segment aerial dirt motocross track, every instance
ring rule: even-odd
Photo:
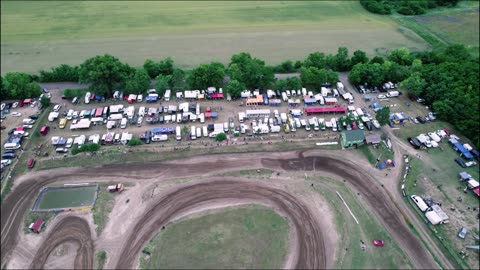
[[[244,199],[258,201],[266,201],[266,203],[281,209],[293,223],[293,228],[297,231],[300,244],[299,256],[294,267],[300,269],[322,269],[326,268],[325,248],[322,234],[318,224],[312,218],[306,207],[293,196],[286,192],[276,189],[251,183],[232,181],[219,181],[207,183],[197,184],[185,187],[172,193],[166,195],[145,213],[141,219],[136,223],[132,234],[128,237],[126,242],[130,244],[124,247],[120,255],[120,259],[116,265],[115,269],[121,269],[132,268],[141,249],[154,235],[159,229],[163,225],[171,219],[175,214],[189,209],[200,203],[226,198]]]
[[[79,243],[79,248],[74,264],[76,269],[93,269],[94,246],[91,235],[89,224],[83,219],[75,216],[71,216],[63,219],[55,226],[45,242],[43,242],[29,268],[32,269],[42,269],[50,253],[58,246],[63,243],[71,241]]]
[[[399,209],[372,178],[354,166],[338,158],[322,156],[303,157],[303,153],[295,154],[295,158],[287,159],[278,158],[278,154],[261,153],[254,156],[240,154],[237,159],[228,160],[221,156],[209,156],[210,160],[204,161],[194,158],[188,160],[191,164],[177,164],[169,162],[111,165],[107,167],[74,169],[66,173],[28,180],[18,185],[2,205],[1,222],[2,237],[1,248],[1,260],[5,260],[12,249],[16,246],[18,229],[22,223],[23,215],[34,199],[39,189],[45,185],[68,178],[120,176],[135,178],[141,175],[156,175],[150,180],[157,181],[159,172],[169,172],[171,177],[203,175],[219,168],[235,170],[240,165],[258,168],[259,164],[266,168],[291,171],[323,171],[335,174],[349,182],[355,187],[382,220],[393,237],[412,260],[416,268],[431,269],[439,267],[432,257],[408,228]],[[132,268],[142,247],[150,240],[152,236],[176,214],[189,209],[202,202],[219,199],[242,198],[265,202],[280,210],[289,218],[298,234],[299,242],[298,258],[296,268],[326,268],[325,250],[321,229],[302,204],[287,192],[249,182],[222,181],[190,185],[156,199],[154,206],[149,208],[136,223],[131,235],[125,235],[126,243],[118,257],[120,259],[113,264],[118,268]],[[90,263],[75,261],[75,268],[91,268],[87,265],[93,266],[93,245],[84,245],[88,248],[78,250],[77,258],[91,258]],[[48,241],[60,244],[59,234],[52,234]],[[35,257],[35,267],[42,267],[43,258]],[[87,235],[78,236],[77,241],[91,237],[89,230]],[[62,230],[63,226],[59,225],[58,230]]]

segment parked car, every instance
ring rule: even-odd
[[[468,232],[467,228],[463,227],[462,226],[458,233],[458,237],[462,239],[465,239],[466,235]]]
[[[27,168],[33,168],[35,164],[35,159],[33,158],[29,158],[29,160],[27,162]]]
[[[426,120],[422,117],[416,117],[417,121],[421,123],[421,124],[425,124],[426,122]]]
[[[378,121],[379,120],[374,119],[372,122],[372,124],[376,127],[374,128],[380,129],[381,127]]]
[[[0,110],[4,111],[3,110],[5,109],[6,105],[5,103],[1,103],[0,108]]]
[[[15,102],[12,104],[12,108],[17,108],[19,104],[19,102]]]
[[[23,127],[23,128],[28,129],[34,128],[33,127],[33,125],[24,124]]]
[[[3,154],[2,154],[1,158],[4,159],[14,159],[16,157],[15,153],[5,153]]]
[[[466,168],[467,166],[464,161],[460,158],[456,158],[455,161],[455,162],[463,168]]]
[[[61,106],[62,105],[58,104],[54,106],[53,110],[54,112],[58,112],[60,110]]]
[[[11,115],[17,117],[21,116],[22,114],[18,112],[12,112]]]
[[[31,108],[33,108],[37,105],[37,101],[33,101],[30,105]]]
[[[384,246],[384,240],[373,240],[373,245],[376,246]]]
[[[385,99],[386,97],[386,95],[381,94],[376,97],[379,99]]]
[[[65,146],[67,148],[71,148],[73,144],[73,138],[68,138]]]
[[[43,93],[49,93],[49,90],[45,88],[42,89]]]
[[[38,119],[39,115],[40,114],[35,114],[33,115],[32,115],[28,118],[33,119],[35,120]]]

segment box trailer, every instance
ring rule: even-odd
[[[277,125],[274,125],[270,127],[270,131],[273,133],[279,133],[281,129],[281,127]]]
[[[165,91],[164,98],[165,101],[170,101],[171,91],[172,90],[168,89]]]
[[[422,198],[421,197],[416,195],[412,195],[411,198],[417,206],[422,212],[424,212],[429,208]]]

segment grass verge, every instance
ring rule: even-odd
[[[105,189],[109,184],[99,184],[100,187],[98,193],[97,199],[94,207],[93,208],[93,219],[95,226],[96,224],[96,229],[97,235],[100,235],[108,221],[108,216],[112,209],[113,209],[115,197],[114,199],[114,193],[109,192]],[[115,183],[110,183],[111,185]]]
[[[103,250],[100,251],[96,253],[97,263],[97,268],[98,270],[102,270],[104,267],[106,261],[107,255],[105,251]]]

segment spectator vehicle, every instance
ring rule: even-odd
[[[12,104],[12,108],[17,108],[19,104],[19,102],[15,102]]]
[[[376,246],[384,246],[384,240],[373,240],[373,245]]]
[[[43,93],[49,93],[49,90],[45,88],[42,89]]]
[[[463,168],[466,168],[467,166],[464,161],[460,158],[456,158],[455,161],[455,162]]]
[[[27,162],[27,167],[29,168],[33,168],[35,164],[35,159],[33,158],[29,158],[29,160]]]
[[[458,233],[458,237],[462,239],[465,239],[466,235],[468,232],[468,231],[465,227],[461,227],[461,228]]]
[[[11,115],[16,117],[20,117],[22,114],[18,112],[12,112]]]
[[[62,105],[58,104],[56,105],[55,105],[53,109],[55,111],[53,112],[58,112],[60,110],[61,106]]]
[[[4,159],[14,159],[16,157],[15,153],[5,153],[3,154],[2,154],[1,158]]]

